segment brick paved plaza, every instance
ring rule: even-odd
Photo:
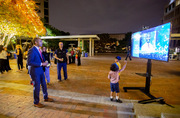
[[[127,63],[127,67],[121,75],[120,84],[120,98],[122,99],[123,103],[110,102],[109,97],[110,88],[109,81],[107,77],[109,70],[111,64],[114,63],[114,57],[118,55],[118,54],[100,54],[93,57],[82,57],[82,66],[77,66],[74,64],[68,64],[68,80],[60,82],[57,81],[57,69],[56,65],[52,63],[50,70],[51,83],[48,87],[48,92],[50,97],[55,99],[55,102],[51,103],[44,103],[43,99],[42,92],[41,93],[40,102],[46,106],[43,108],[35,108],[33,105],[33,86],[29,84],[30,82],[30,78],[25,68],[22,72],[17,72],[17,67],[15,59],[10,60],[10,65],[13,70],[9,71],[8,73],[0,74],[0,117],[4,118],[7,117],[18,117],[22,118],[27,117],[32,117],[36,118],[40,117],[63,118],[88,118],[103,117],[114,118],[119,117],[124,118],[135,117],[135,114],[132,109],[134,104],[137,104],[137,100],[149,99],[149,98],[139,91],[134,90],[126,92],[123,91],[123,87],[143,87],[145,83],[145,78],[135,74],[136,73],[145,73],[147,60],[135,58]],[[163,97],[167,103],[179,107],[180,103],[180,62],[178,61],[163,62],[157,61],[152,61],[152,71],[151,92],[154,96],[159,97]],[[122,58],[121,63],[123,66],[123,61],[126,56],[122,54],[119,54]],[[26,63],[26,60],[24,60],[24,67]],[[176,113],[180,113],[177,109]]]

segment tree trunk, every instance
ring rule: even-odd
[[[14,45],[13,45],[11,40],[10,39],[10,44],[11,44],[13,51],[14,49]]]
[[[1,42],[1,45],[4,45],[5,37],[8,35],[6,34],[5,33]]]
[[[20,44],[22,47],[21,40],[21,36],[20,39]]]
[[[7,39],[5,47],[7,47],[10,41],[10,40],[13,36],[11,33],[9,36],[8,34],[8,39]]]

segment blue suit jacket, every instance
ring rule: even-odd
[[[28,57],[27,62],[28,66],[30,66],[31,67],[29,71],[32,78],[33,80],[33,78],[38,76],[39,75],[43,74],[44,73],[43,68],[44,67],[40,66],[42,62],[42,60],[39,52],[35,46],[33,46],[28,52]],[[42,55],[43,56],[43,60],[45,60],[44,56]]]

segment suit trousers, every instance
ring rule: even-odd
[[[39,98],[40,86],[41,84],[42,88],[44,99],[48,99],[48,96],[46,83],[44,73],[43,71],[41,72],[37,75],[35,76],[31,76],[34,83],[34,89],[33,93],[34,97],[34,104],[38,104],[39,102]]]

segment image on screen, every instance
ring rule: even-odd
[[[132,45],[131,52],[133,57],[145,58],[150,59],[164,61],[168,61],[169,57],[169,47],[170,35],[171,23],[167,23],[150,29],[138,32],[132,34]]]

